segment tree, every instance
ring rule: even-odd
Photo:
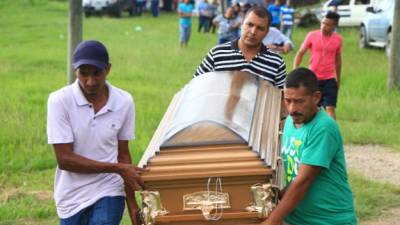
[[[400,62],[399,64],[400,56],[400,50],[399,52],[400,46],[400,1],[396,0],[394,2],[395,6],[394,11],[394,15],[392,27],[391,39],[391,44],[389,62],[389,69],[388,88],[391,89],[400,89]]]
[[[74,74],[73,73],[72,62],[73,52],[76,46],[81,42],[82,38],[82,0],[70,0],[69,3],[70,8],[69,12],[68,35],[68,40],[67,69],[67,75],[68,83],[70,84],[74,82],[75,78]]]

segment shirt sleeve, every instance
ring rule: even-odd
[[[277,76],[275,78],[275,86],[276,86],[281,89],[285,88],[284,87],[284,83],[287,75],[286,72],[286,66],[284,61],[282,59],[282,62],[279,67],[277,72]]]
[[[340,54],[342,51],[342,38],[339,34],[338,39],[338,43],[339,41],[337,52],[337,54]]]
[[[128,104],[129,104],[125,116],[125,118],[120,129],[118,133],[118,140],[133,140],[135,137],[135,107],[133,98],[130,96]]]
[[[303,43],[302,42],[302,47],[309,48],[311,48],[312,43],[311,45],[311,43],[312,33],[308,33]]]
[[[329,168],[330,164],[334,157],[338,148],[338,143],[335,137],[334,132],[329,130],[328,128],[324,127],[322,128],[320,127],[311,132],[305,147],[303,150],[300,160],[300,163],[308,165],[319,166],[325,168]]]
[[[195,77],[202,74],[209,72],[213,72],[215,70],[214,65],[214,60],[212,52],[212,50],[210,50],[208,54],[206,56],[202,61],[200,65],[197,69],[193,77]]]
[[[68,113],[60,95],[62,93],[58,93],[58,95],[52,94],[49,96],[48,101],[47,122],[47,126],[48,144],[52,144],[73,143],[74,139],[73,133]]]

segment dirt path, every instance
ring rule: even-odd
[[[400,153],[398,150],[397,152],[392,149],[374,145],[366,145],[364,146],[346,146],[346,156],[347,164],[348,168],[352,170],[362,174],[366,177],[370,179],[382,182],[386,182],[391,183],[395,185],[400,186]]]
[[[392,149],[374,145],[366,145],[364,146],[346,146],[346,160],[348,169],[364,175],[365,177],[375,181],[390,183],[400,187],[400,152],[397,152]],[[363,222],[359,225],[400,225],[400,207],[396,208],[389,209],[389,215],[384,218],[379,218],[372,220]]]

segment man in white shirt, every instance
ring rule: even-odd
[[[273,51],[279,53],[287,54],[288,53],[293,49],[294,45],[289,38],[284,35],[283,33],[276,28],[271,26],[267,34],[263,40],[263,44]]]
[[[105,80],[111,69],[107,48],[99,41],[83,41],[74,50],[73,63],[77,80],[72,84],[50,94],[48,101],[47,132],[48,136],[48,143],[53,145],[58,164],[56,170],[54,186],[54,196],[58,215],[60,219],[60,225],[77,225],[100,224],[115,225],[119,224],[123,214],[126,200],[132,223],[138,224],[138,207],[134,198],[134,190],[140,189],[143,185],[140,176],[142,169],[132,166],[128,142],[134,138],[135,109],[133,100],[130,94],[111,85]]]

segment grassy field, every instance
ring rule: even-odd
[[[65,85],[67,80],[66,71],[68,4],[64,1],[26,0],[1,0],[0,5],[0,78],[2,86],[0,90],[0,177],[0,224],[55,224],[57,220],[52,195],[53,175],[56,164],[52,148],[46,144],[46,101],[49,93]],[[137,112],[136,140],[130,144],[135,163],[139,160],[174,93],[190,80],[192,74],[206,53],[217,41],[216,35],[193,33],[188,49],[180,49],[178,42],[178,17],[174,14],[162,14],[160,18],[153,18],[146,13],[142,18],[129,18],[115,19],[106,17],[84,19],[84,39],[98,39],[106,44],[110,52],[113,67],[109,79],[113,84],[130,92],[135,98]],[[338,118],[346,143],[361,144],[381,144],[400,149],[400,140],[397,135],[400,128],[400,92],[387,92],[386,81],[388,62],[383,51],[375,49],[359,50],[357,41],[358,29],[341,29],[344,39],[344,49],[343,82],[340,93],[338,109]],[[400,205],[400,188],[369,181],[352,172],[351,177],[359,219],[364,220],[380,214],[386,208]],[[309,29],[295,29],[294,41],[297,48]],[[291,69],[294,53],[284,56],[289,71]],[[124,224],[129,224],[125,215]],[[195,28],[198,21],[193,20]]]

